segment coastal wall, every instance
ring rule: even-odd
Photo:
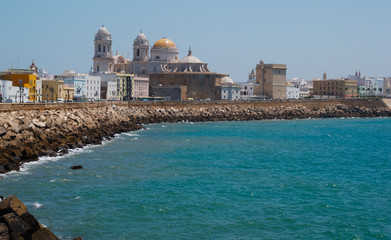
[[[391,117],[391,110],[379,99],[344,99],[340,100],[286,100],[264,101],[192,101],[176,102],[172,101],[150,102],[112,102],[57,104],[0,104],[0,174],[13,170],[18,170],[23,162],[37,161],[39,156],[53,156],[66,154],[70,148],[82,147],[88,144],[100,144],[103,138],[111,138],[117,133],[141,129],[143,124],[154,123],[188,121],[194,122],[209,121],[240,121],[274,119],[332,118],[337,117]]]

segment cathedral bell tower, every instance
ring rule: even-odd
[[[133,42],[133,61],[148,61],[149,51],[149,41],[147,40],[145,35],[140,31],[140,32],[136,38]]]
[[[112,72],[112,64],[113,60],[112,55],[112,44],[111,35],[109,31],[102,24],[102,26],[95,35],[94,44],[95,50],[94,48],[93,67],[93,72],[97,73]]]

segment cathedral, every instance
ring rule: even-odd
[[[142,32],[139,33],[133,42],[133,59],[131,60],[117,53],[112,56],[112,41],[111,34],[106,27],[102,26],[95,35],[94,44],[93,68],[92,72],[97,74],[112,73],[127,73],[142,77],[148,77],[149,74],[187,72],[202,73],[206,73],[210,72],[206,63],[201,62],[197,57],[193,56],[190,48],[186,57],[180,59],[178,53],[178,49],[174,42],[167,38],[163,38],[156,41],[150,50],[149,41]]]

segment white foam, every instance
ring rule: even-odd
[[[42,207],[42,204],[41,204],[37,202],[35,202],[34,204],[33,202],[33,206],[36,208],[38,208]]]

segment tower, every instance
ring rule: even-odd
[[[93,72],[99,73],[110,72],[112,71],[112,60],[113,62],[112,53],[112,44],[111,35],[109,31],[102,24],[102,26],[98,31],[95,36],[94,42],[95,52],[94,50],[93,65]]]
[[[327,80],[327,75],[325,71],[323,74],[323,80]]]
[[[136,38],[133,42],[133,61],[148,61],[149,51],[149,41],[147,40],[145,35],[140,31],[140,32]]]

